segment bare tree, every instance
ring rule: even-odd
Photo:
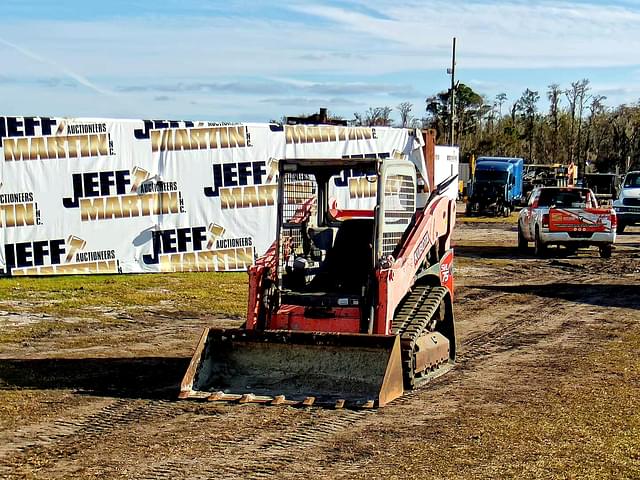
[[[364,114],[358,113],[354,113],[354,124],[360,126],[391,126],[391,116],[392,108],[387,106],[383,107],[376,107],[374,108],[370,107]]]
[[[529,143],[528,154],[529,162],[533,162],[533,145],[535,126],[535,121],[537,109],[537,102],[539,101],[540,97],[537,91],[531,91],[530,89],[526,89],[518,101],[521,106],[526,122],[526,135]]]
[[[580,159],[576,157],[575,153],[576,147],[576,140],[575,136],[576,126],[576,116],[579,116],[581,122],[582,114],[585,104],[585,94],[588,89],[589,80],[583,79],[584,80],[573,82],[571,84],[571,88],[565,90],[565,95],[569,103],[570,123],[570,129],[568,143],[568,163],[578,161],[580,171]],[[583,174],[585,171],[579,172],[579,174]]]
[[[396,108],[400,114],[400,126],[405,129],[411,122],[413,118],[410,113],[413,107],[413,104],[409,102],[401,102]]]
[[[588,79],[582,79],[579,84],[579,88],[577,100],[578,118],[577,147],[577,159],[580,164],[583,165],[582,170],[582,174],[584,175],[586,168],[586,158],[581,158],[582,122],[583,114],[585,107],[591,96],[586,93],[590,90]]]
[[[510,112],[510,117],[512,126],[515,128],[516,124],[516,119],[518,112],[522,111],[522,106],[519,100],[515,102],[511,105]]]
[[[568,102],[570,118],[570,126],[569,135],[567,143],[567,157],[568,163],[572,163],[574,160],[574,149],[575,145],[574,140],[575,120],[576,112],[576,104],[579,93],[579,82],[572,82],[571,88],[565,90],[564,92]]]
[[[427,119],[425,118],[419,118],[413,117],[411,121],[410,126],[412,128],[419,128],[417,129],[427,128]]]
[[[589,106],[589,118],[587,127],[587,131],[585,143],[585,158],[590,161],[598,157],[598,152],[602,138],[604,132],[600,132],[599,138],[593,138],[596,136],[595,125],[598,117],[605,112],[605,107],[603,102],[607,97],[600,95],[593,95],[591,98],[591,102]],[[596,152],[592,154],[592,146],[595,142]]]
[[[549,108],[549,112],[551,123],[552,123],[553,133],[551,145],[552,158],[554,162],[558,160],[559,129],[559,111],[561,91],[559,84],[554,83],[548,86],[547,97],[550,103]]]

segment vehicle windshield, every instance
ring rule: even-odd
[[[508,174],[509,173],[504,171],[486,170],[476,170],[475,174],[477,182],[493,182],[506,183]]]
[[[633,174],[629,174],[625,177],[624,186],[626,188],[640,188],[640,173],[631,173]]]
[[[588,190],[584,189],[543,189],[541,191],[538,206],[543,207],[581,208],[587,208]]]
[[[340,210],[352,210],[373,211],[376,205],[377,187],[377,179],[375,170],[349,169],[344,169],[339,174],[332,176],[328,185],[329,189],[330,208],[334,208]]]

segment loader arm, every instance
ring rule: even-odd
[[[455,219],[456,209],[455,201],[441,194],[431,195],[427,205],[416,213],[414,225],[405,237],[403,243],[400,247],[398,256],[391,263],[383,265],[376,273],[378,282],[378,302],[376,314],[376,333],[386,335],[391,334],[391,325],[396,308],[415,283],[419,274],[432,275],[430,281],[436,284],[446,286],[453,298],[453,277],[447,274],[443,274],[442,270],[448,271],[452,258],[452,251],[450,251],[450,239]],[[429,254],[437,260],[432,266],[427,258]]]

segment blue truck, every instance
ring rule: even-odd
[[[509,216],[514,209],[523,199],[523,178],[524,162],[523,158],[505,157],[479,157],[476,161],[476,165],[467,205],[467,214],[492,213],[496,215]]]

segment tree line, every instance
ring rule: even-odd
[[[474,155],[510,156],[523,157],[526,163],[561,164],[576,164],[580,175],[585,172],[625,172],[634,167],[640,167],[640,103],[610,107],[605,104],[606,97],[593,93],[588,78],[572,82],[567,88],[553,82],[544,93],[526,89],[519,98],[510,100],[503,92],[491,100],[461,82],[457,85],[455,91],[456,116],[454,120],[455,143],[459,145],[463,161]],[[419,118],[411,115],[413,104],[404,101],[396,107],[399,118],[396,126],[434,128],[440,143],[450,143],[450,89],[426,98],[425,114]],[[393,125],[392,107],[374,107],[363,113],[355,113],[353,123],[357,125]],[[542,94],[547,97],[549,109],[542,111],[539,106]]]

